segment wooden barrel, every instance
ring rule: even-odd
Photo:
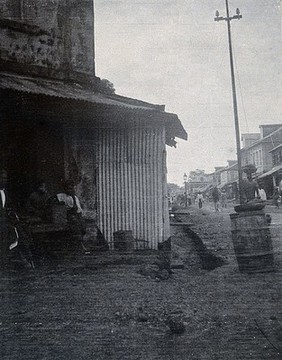
[[[248,273],[265,272],[274,271],[274,259],[272,243],[270,230],[266,220],[265,214],[263,210],[257,210],[255,211],[244,211],[230,215],[231,221],[231,227],[233,244],[235,253],[240,271]]]
[[[134,249],[134,238],[131,230],[120,230],[113,233],[114,241],[114,250],[122,251],[126,251],[126,252],[135,250]]]

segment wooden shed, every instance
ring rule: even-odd
[[[175,145],[175,137],[187,139],[187,135],[176,115],[164,112],[164,106],[154,105],[141,101],[116,95],[107,95],[92,91],[77,84],[2,73],[0,78],[1,106],[1,149],[2,159],[11,175],[11,184],[19,202],[23,202],[31,191],[34,181],[39,178],[44,178],[50,190],[55,193],[60,190],[62,180],[69,177],[76,180],[78,194],[84,207],[85,216],[96,221],[107,241],[112,244],[113,233],[119,230],[132,230],[134,238],[146,241],[151,249],[156,249],[158,244],[169,237],[169,220],[167,196],[166,163],[166,145]]]

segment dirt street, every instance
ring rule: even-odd
[[[208,203],[200,211],[195,207],[190,207],[189,221],[194,224],[193,230],[200,235],[207,247],[227,262],[211,272],[185,263],[184,269],[173,269],[174,273],[166,280],[139,274],[140,266],[150,258],[148,254],[126,255],[97,254],[86,255],[78,260],[45,266],[31,272],[2,274],[0,280],[1,307],[0,322],[0,335],[1,339],[0,358],[4,360],[74,359],[167,360],[227,360],[249,360],[282,359],[282,309],[281,305],[282,243],[281,231],[282,223],[282,211],[269,206],[266,211],[272,215],[271,231],[275,254],[276,270],[270,273],[245,274],[239,273],[232,246],[229,215],[231,207],[216,214]],[[179,335],[172,331],[171,321],[180,323],[185,328]],[[185,249],[185,240],[176,245],[177,251]]]

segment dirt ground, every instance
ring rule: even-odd
[[[268,359],[275,360],[282,359],[282,309],[281,304],[282,244],[281,230],[282,224],[282,211],[269,206],[266,211],[272,215],[271,231],[275,255],[275,271],[270,273],[244,274],[239,272],[232,246],[229,215],[231,207],[216,214],[209,204],[204,204],[204,208],[200,210],[190,206],[186,221],[193,223],[192,229],[200,235],[207,247],[225,260],[225,264],[211,271],[201,269],[198,262],[184,262],[184,269],[174,269],[172,275],[166,280],[140,274],[139,269],[155,257],[155,253],[121,254],[89,254],[75,260],[43,265],[34,271],[27,271],[2,274],[0,280],[1,312],[0,317],[1,359],[39,360],[52,359],[96,359],[193,360],[246,359],[261,360]],[[175,260],[183,260],[183,254],[190,252],[189,241],[182,238],[172,245]],[[181,334],[177,334],[173,325],[180,325]]]

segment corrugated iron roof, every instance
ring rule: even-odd
[[[60,81],[34,78],[13,75],[9,74],[5,75],[1,74],[0,81],[0,87],[13,90],[35,94],[41,94],[47,96],[61,97],[64,98],[85,101],[98,104],[121,106],[134,109],[153,110],[157,110],[154,105],[149,106],[149,105],[130,104],[125,101],[120,101],[119,97],[115,100],[113,95],[109,97],[106,95],[86,89],[78,83],[68,83]]]
[[[1,73],[0,80],[0,88],[37,95],[42,95],[46,96],[63,98],[72,100],[83,101],[99,105],[114,106],[124,108],[130,110],[140,110],[152,112],[163,115],[165,125],[173,134],[173,136],[187,140],[187,134],[180,121],[177,116],[177,115],[165,112],[163,105],[155,105],[142,101],[114,94],[115,95],[107,95],[84,88],[82,85],[75,83],[68,83],[62,81],[28,77],[4,73]]]

